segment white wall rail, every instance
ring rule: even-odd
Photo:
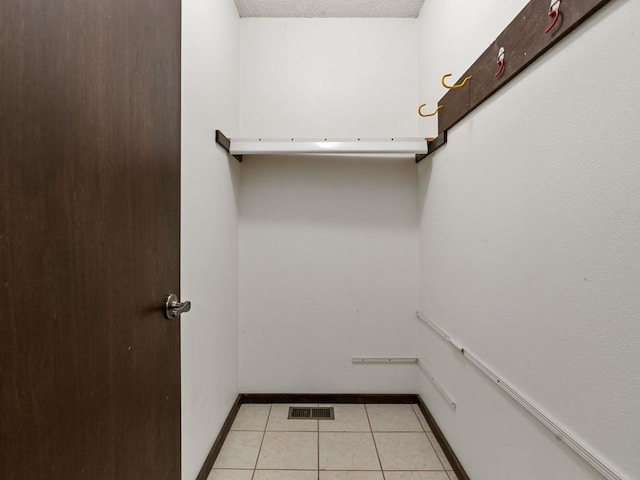
[[[432,374],[424,365],[418,358],[417,364],[422,372],[426,375],[450,406],[455,410],[457,406],[456,402],[451,395],[444,387]]]
[[[621,476],[583,444],[575,438],[557,422],[544,413],[516,389],[506,382],[477,357],[463,347],[428,317],[420,312],[416,312],[417,318],[462,354],[465,358],[537,420],[550,430],[554,435],[565,443],[604,477],[609,480],[632,480]]]
[[[416,364],[420,369],[429,379],[434,385],[438,391],[452,408],[456,409],[457,404],[450,393],[446,389],[432,374],[426,367],[419,357],[352,357],[352,363],[357,364]]]
[[[383,364],[414,364],[418,362],[418,357],[412,356],[403,357],[352,357],[352,363]]]

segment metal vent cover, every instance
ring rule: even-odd
[[[334,420],[334,407],[289,407],[288,419],[327,420]]]

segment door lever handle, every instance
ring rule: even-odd
[[[191,309],[191,301],[179,302],[178,298],[175,294],[171,293],[165,298],[165,314],[166,318],[171,319],[177,318],[183,313],[189,312]]]

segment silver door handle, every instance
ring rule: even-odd
[[[177,318],[183,313],[189,312],[191,308],[191,302],[187,301],[183,302],[179,302],[178,298],[175,294],[171,293],[166,297],[165,302],[165,315],[168,319],[172,319]]]

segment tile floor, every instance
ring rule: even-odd
[[[417,405],[397,404],[353,404],[319,405],[335,407],[335,420],[287,420],[289,404],[243,404],[215,463],[208,480],[457,480],[455,475]]]

